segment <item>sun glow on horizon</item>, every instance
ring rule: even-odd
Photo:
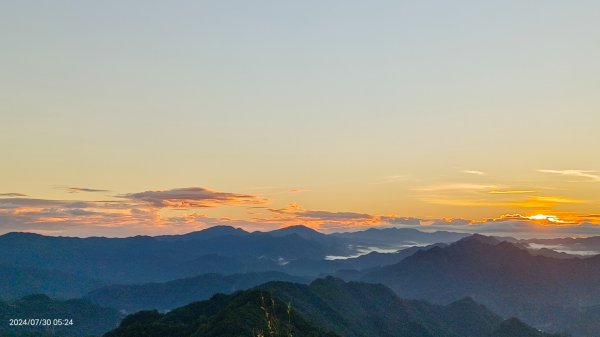
[[[567,223],[567,222],[558,218],[557,216],[553,215],[539,214],[534,215],[525,217],[528,219],[535,220],[542,220],[554,223]]]

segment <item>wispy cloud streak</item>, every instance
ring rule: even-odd
[[[541,173],[557,174],[557,175],[574,177],[585,178],[589,180],[587,181],[594,182],[600,182],[600,175],[594,173],[598,171],[588,170],[556,170],[543,169],[537,171]]]
[[[70,193],[74,193],[87,192],[91,193],[104,192],[110,192],[109,190],[101,189],[86,188],[80,187],[68,187],[67,190]]]
[[[12,192],[14,193],[0,193],[0,197],[27,197],[27,195],[25,194],[20,193],[16,193]]]
[[[461,172],[463,173],[477,175],[482,176],[486,174],[485,172],[477,170],[462,170]]]

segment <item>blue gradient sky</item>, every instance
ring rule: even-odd
[[[516,213],[528,216],[540,213],[558,215],[571,222],[594,222],[600,210],[599,103],[600,81],[600,5],[597,1],[491,2],[461,1],[103,1],[5,1],[0,4],[0,143],[0,193],[24,193],[24,198],[121,202],[127,194],[192,187],[256,196],[262,208],[237,204],[191,207],[185,215],[199,214],[192,226],[206,226],[204,218],[259,223],[277,218],[277,210],[347,212],[377,216],[390,215],[432,219],[445,218],[485,219]],[[22,228],[41,231],[59,228],[45,217],[33,228],[12,208],[5,206],[6,231]],[[178,218],[182,212],[166,206],[149,211],[163,218]],[[137,232],[152,229],[157,218],[143,218]],[[85,234],[91,219],[83,224],[61,229]],[[68,187],[103,189],[110,192],[74,193]],[[191,229],[173,225],[162,230],[166,232]],[[280,223],[306,222],[305,218],[282,219]],[[115,222],[106,231],[118,230],[122,224]],[[62,223],[78,222],[63,214]],[[3,202],[20,208],[23,201]],[[38,213],[49,209],[45,206],[29,211]],[[97,225],[111,221],[101,217]],[[122,209],[138,209],[128,204]]]

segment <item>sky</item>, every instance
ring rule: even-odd
[[[0,10],[0,232],[29,231],[52,235],[119,236],[189,232],[215,225],[230,225],[251,230],[267,230],[301,223],[326,232],[352,230],[373,226],[406,226],[503,233],[531,232],[552,235],[600,235],[600,137],[597,130],[600,123],[600,3],[596,1],[256,1],[1,1]]]

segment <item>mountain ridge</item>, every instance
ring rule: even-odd
[[[428,300],[437,303],[448,303],[464,296],[470,296],[503,316],[516,316],[528,323],[538,326],[548,325],[548,320],[556,320],[560,318],[544,312],[544,308],[555,307],[594,305],[600,303],[600,295],[596,290],[600,288],[600,256],[585,259],[575,258],[556,258],[532,255],[527,249],[505,241],[484,239],[475,237],[458,241],[445,247],[435,247],[429,250],[418,252],[393,265],[386,266],[364,276],[361,280],[369,282],[377,282],[388,285],[398,294],[403,297]]]
[[[146,337],[163,336],[186,337],[199,336],[222,337],[246,335],[263,324],[264,320],[260,318],[261,298],[267,298],[267,304],[272,299],[274,307],[291,310],[293,316],[290,320],[295,327],[299,321],[311,328],[307,334],[304,330],[296,331],[293,336],[310,336],[337,335],[348,337],[500,337],[504,325],[510,324],[471,299],[463,299],[449,306],[432,305],[426,302],[401,299],[383,285],[344,281],[331,277],[318,279],[307,285],[284,282],[270,282],[246,291],[241,291],[228,295],[216,295],[205,301],[192,303],[164,314],[145,311],[128,316],[118,328],[106,334],[105,337]],[[518,333],[535,331],[534,337],[550,337],[551,335],[536,331],[514,318],[512,326],[513,337],[526,337]],[[287,317],[284,311],[272,310],[279,317]],[[151,334],[159,330],[163,335]]]

